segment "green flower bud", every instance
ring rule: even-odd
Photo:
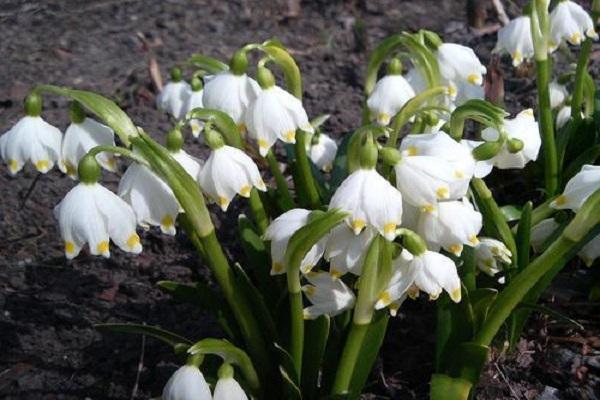
[[[502,144],[499,142],[487,142],[478,146],[472,150],[472,154],[475,159],[479,161],[489,160],[498,154],[502,148]]]
[[[81,182],[88,184],[92,184],[98,182],[101,176],[101,168],[94,155],[87,154],[79,161],[78,170],[78,174]]]
[[[235,52],[230,61],[229,67],[233,74],[237,75],[241,75],[245,74],[248,66],[248,61],[245,50],[242,49]]]
[[[170,80],[173,82],[178,82],[182,80],[182,73],[181,69],[177,67],[173,67],[170,72]]]
[[[399,58],[395,57],[388,63],[387,68],[387,74],[390,75],[401,75],[403,70],[403,66],[402,63]]]
[[[383,147],[379,152],[379,156],[383,161],[385,164],[393,166],[400,162],[402,160],[402,156],[399,150],[396,149],[391,147]]]
[[[421,255],[427,251],[427,246],[425,242],[418,234],[414,232],[409,230],[403,229],[402,235],[403,241],[403,245],[412,255],[417,256]]]
[[[205,126],[204,133],[205,141],[208,146],[213,150],[219,149],[225,145],[224,139],[220,133],[215,130]]]
[[[192,91],[197,92],[201,91],[203,88],[203,84],[201,79],[197,77],[194,77],[191,81],[191,85]]]
[[[183,147],[184,143],[184,139],[181,131],[178,127],[174,127],[167,135],[166,144],[167,149],[172,152],[178,152]]]
[[[41,115],[42,107],[42,98],[40,94],[33,92],[25,98],[24,105],[25,113],[27,116],[36,117]]]
[[[522,150],[524,146],[524,143],[520,139],[512,138],[507,141],[507,147],[510,153],[516,153]]]
[[[378,156],[378,150],[376,142],[375,142],[371,133],[368,133],[365,142],[361,148],[360,153],[360,164],[361,168],[366,169],[371,169],[375,168],[377,162]]]
[[[81,123],[85,120],[86,116],[84,110],[78,102],[74,101],[73,100],[70,104],[69,109],[69,116],[72,123],[77,123],[75,124]]]

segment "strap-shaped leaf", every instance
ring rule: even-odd
[[[112,128],[126,146],[128,146],[131,138],[138,136],[138,130],[127,114],[113,101],[101,95],[88,91],[73,89],[51,85],[39,85],[33,90],[36,92],[42,92],[51,93],[67,97],[78,102],[89,111],[97,116],[107,125]]]
[[[220,110],[203,108],[194,108],[186,114],[186,120],[196,119],[198,120],[209,121],[214,124],[221,133],[223,134],[226,144],[234,147],[241,148],[243,147],[243,143],[240,132],[238,127],[231,117],[226,113]]]
[[[255,369],[249,357],[246,352],[227,341],[222,339],[206,338],[195,343],[188,349],[188,353],[193,355],[197,354],[208,355],[218,355],[227,363],[235,365],[239,367],[250,387],[254,390],[258,389],[260,386],[259,380]]]
[[[303,363],[304,372],[302,375],[302,390],[306,398],[311,399],[317,398],[318,385],[318,381],[321,371],[321,365],[325,351],[329,335],[330,325],[330,320],[329,316],[323,315],[316,319],[305,322],[306,328],[305,341],[311,345],[304,348]]]
[[[302,99],[302,80],[299,67],[293,58],[285,48],[280,43],[267,42],[259,47],[259,48],[269,56],[283,71],[286,83],[286,86],[289,92],[299,99]]]
[[[192,65],[195,67],[212,74],[215,74],[229,69],[228,65],[215,58],[207,56],[200,54],[193,54],[187,61],[187,63]]]
[[[160,340],[174,347],[178,345],[183,344],[188,346],[192,344],[192,341],[182,336],[155,326],[152,326],[140,324],[118,323],[106,323],[104,324],[97,324],[93,326],[97,329],[117,332],[139,334],[150,336]]]
[[[432,400],[446,400],[450,399],[455,400],[468,400],[472,384],[467,380],[459,378],[454,378],[444,374],[433,374],[431,379],[430,398]]]

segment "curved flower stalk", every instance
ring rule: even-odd
[[[355,296],[351,289],[346,286],[342,280],[326,272],[309,272],[305,278],[311,283],[302,287],[303,292],[313,305],[305,308],[303,312],[304,319],[314,319],[322,315],[327,315],[331,317],[338,315],[344,311],[352,308],[355,302]]]
[[[579,45],[587,37],[597,40],[599,35],[595,32],[593,21],[587,12],[578,4],[569,0],[560,0],[550,15],[550,33],[549,48],[552,52],[563,43],[567,42],[573,45]]]
[[[517,67],[534,56],[534,49],[531,31],[531,21],[529,15],[523,15],[512,20],[505,26],[498,31],[497,43],[494,52],[506,51],[511,55],[513,67]]]
[[[192,93],[190,85],[182,79],[182,74],[180,68],[173,68],[171,72],[171,79],[163,88],[156,99],[157,108],[166,112],[178,120],[183,118],[186,112],[186,105]]]

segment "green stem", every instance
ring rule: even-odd
[[[575,76],[575,84],[572,97],[571,108],[571,117],[577,120],[581,119],[581,110],[583,102],[584,92],[585,73],[586,73],[592,48],[592,40],[588,37],[582,44],[577,64]]]
[[[270,150],[267,154],[266,159],[269,165],[271,172],[275,179],[277,188],[277,192],[282,200],[282,204],[283,204],[286,211],[295,207],[294,201],[289,191],[287,180],[286,180],[279,167],[279,163],[276,158],[273,152]]]
[[[347,392],[351,382],[355,364],[359,362],[358,358],[370,324],[358,324],[353,322],[349,333],[346,342],[338,367],[335,380],[331,392],[333,395],[340,394]]]
[[[301,378],[304,338],[304,327],[303,306],[303,302],[301,290],[300,276],[297,270],[288,269],[287,273],[288,289],[289,293],[291,329],[290,335],[290,352],[299,380]]]
[[[462,256],[463,260],[463,264],[461,268],[462,278],[463,283],[469,293],[473,291],[477,288],[476,283],[476,271],[475,252],[473,248],[469,246],[465,246]]]
[[[531,227],[533,227],[539,223],[543,220],[548,218],[552,216],[557,210],[551,207],[550,208],[550,204],[554,199],[554,197],[548,199],[543,203],[538,206],[532,210],[531,217]],[[511,231],[515,234],[517,233],[519,224],[513,226]]]
[[[539,120],[543,146],[544,162],[545,185],[546,193],[548,197],[555,195],[558,189],[558,160],[552,112],[550,102],[549,84],[550,82],[550,66],[548,58],[543,60],[536,60],[537,74],[538,105],[539,109]]]
[[[302,188],[306,191],[305,195],[306,195],[307,206],[312,209],[318,209],[320,206],[320,198],[318,190],[312,171],[309,159],[307,155],[306,146],[307,133],[299,129],[296,134],[295,153],[298,170],[298,178],[300,182],[297,183],[297,188]]]
[[[253,188],[250,193],[249,203],[251,211],[254,217],[260,235],[264,234],[269,224],[269,219],[259,194],[256,188]]]
[[[104,145],[100,145],[94,147],[87,152],[91,156],[95,156],[102,152],[106,152],[115,154],[119,154],[123,156],[127,157],[136,162],[147,166],[149,165],[147,161],[132,151],[126,148],[117,146]]]

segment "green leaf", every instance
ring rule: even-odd
[[[265,243],[257,233],[253,224],[245,215],[240,215],[238,219],[238,225],[240,241],[243,249],[246,255],[247,264],[261,272],[261,276],[263,276],[265,271],[269,275],[270,255]]]
[[[207,56],[199,54],[193,54],[187,61],[187,63],[192,65],[211,74],[215,74],[229,69],[228,65],[214,58]]]
[[[188,346],[192,344],[192,341],[184,337],[158,327],[140,324],[120,323],[106,323],[102,324],[93,325],[96,329],[117,332],[138,334],[150,336],[160,340],[174,347],[178,345],[183,344]]]
[[[581,331],[585,331],[585,327],[577,321],[558,311],[542,305],[521,303],[517,306],[517,310],[522,309],[522,310],[535,311],[540,313],[545,314],[568,323],[572,325]]]
[[[257,374],[252,363],[252,362],[246,352],[227,341],[222,339],[206,338],[195,343],[188,349],[188,353],[193,355],[197,354],[208,355],[218,355],[227,363],[235,365],[239,367],[250,387],[254,390],[258,389],[260,385]]]
[[[507,222],[517,221],[521,218],[521,214],[522,210],[518,207],[514,205],[508,205],[500,207],[500,211],[501,211],[504,218]]]
[[[274,343],[274,347],[278,356],[280,365],[279,368],[283,376],[284,374],[284,379],[288,380],[292,384],[297,388],[298,388],[300,384],[297,372],[291,355],[282,347],[278,343]]]
[[[284,387],[283,389],[286,394],[284,398],[291,400],[302,400],[302,395],[300,389],[296,383],[295,383],[293,378],[289,375],[289,371],[284,368],[280,365],[279,369]]]
[[[346,133],[343,137],[338,147],[336,157],[333,162],[330,181],[330,189],[333,193],[337,189],[344,179],[348,176],[349,172],[348,165],[348,152],[350,140],[353,134],[350,133]]]
[[[67,97],[78,102],[89,111],[97,116],[107,125],[115,131],[125,146],[129,146],[130,138],[138,136],[138,129],[125,112],[113,101],[101,95],[88,91],[73,89],[51,85],[37,85],[33,92],[45,92]]]
[[[321,114],[310,121],[311,126],[316,130],[320,128],[331,116],[330,114]]]
[[[284,74],[287,88],[289,92],[299,99],[302,99],[302,80],[299,68],[292,56],[284,49],[280,43],[276,44],[272,42],[267,42],[259,48],[268,55],[282,70]]]
[[[498,290],[491,288],[481,288],[470,292],[469,294],[469,298],[473,312],[474,320],[474,326],[476,331],[481,327],[485,320],[487,316],[489,309],[493,303],[498,294]]]
[[[228,114],[220,110],[204,108],[195,108],[188,112],[185,119],[188,121],[194,119],[210,122],[221,132],[227,145],[242,149],[243,147],[243,141],[238,126]]]
[[[431,379],[430,400],[469,400],[469,395],[472,385],[469,381],[459,378],[454,378],[444,374],[433,374]]]
[[[303,361],[302,388],[306,399],[311,400],[317,398],[318,382],[321,369],[321,365],[325,351],[329,334],[330,326],[330,318],[324,315],[314,320],[305,321],[305,342],[310,346],[305,346],[304,350]]]
[[[529,263],[530,255],[530,244],[531,224],[531,220],[533,205],[531,201],[528,201],[523,208],[520,221],[517,229],[516,240],[518,253],[517,258],[518,262],[517,264],[519,270],[523,270]]]

